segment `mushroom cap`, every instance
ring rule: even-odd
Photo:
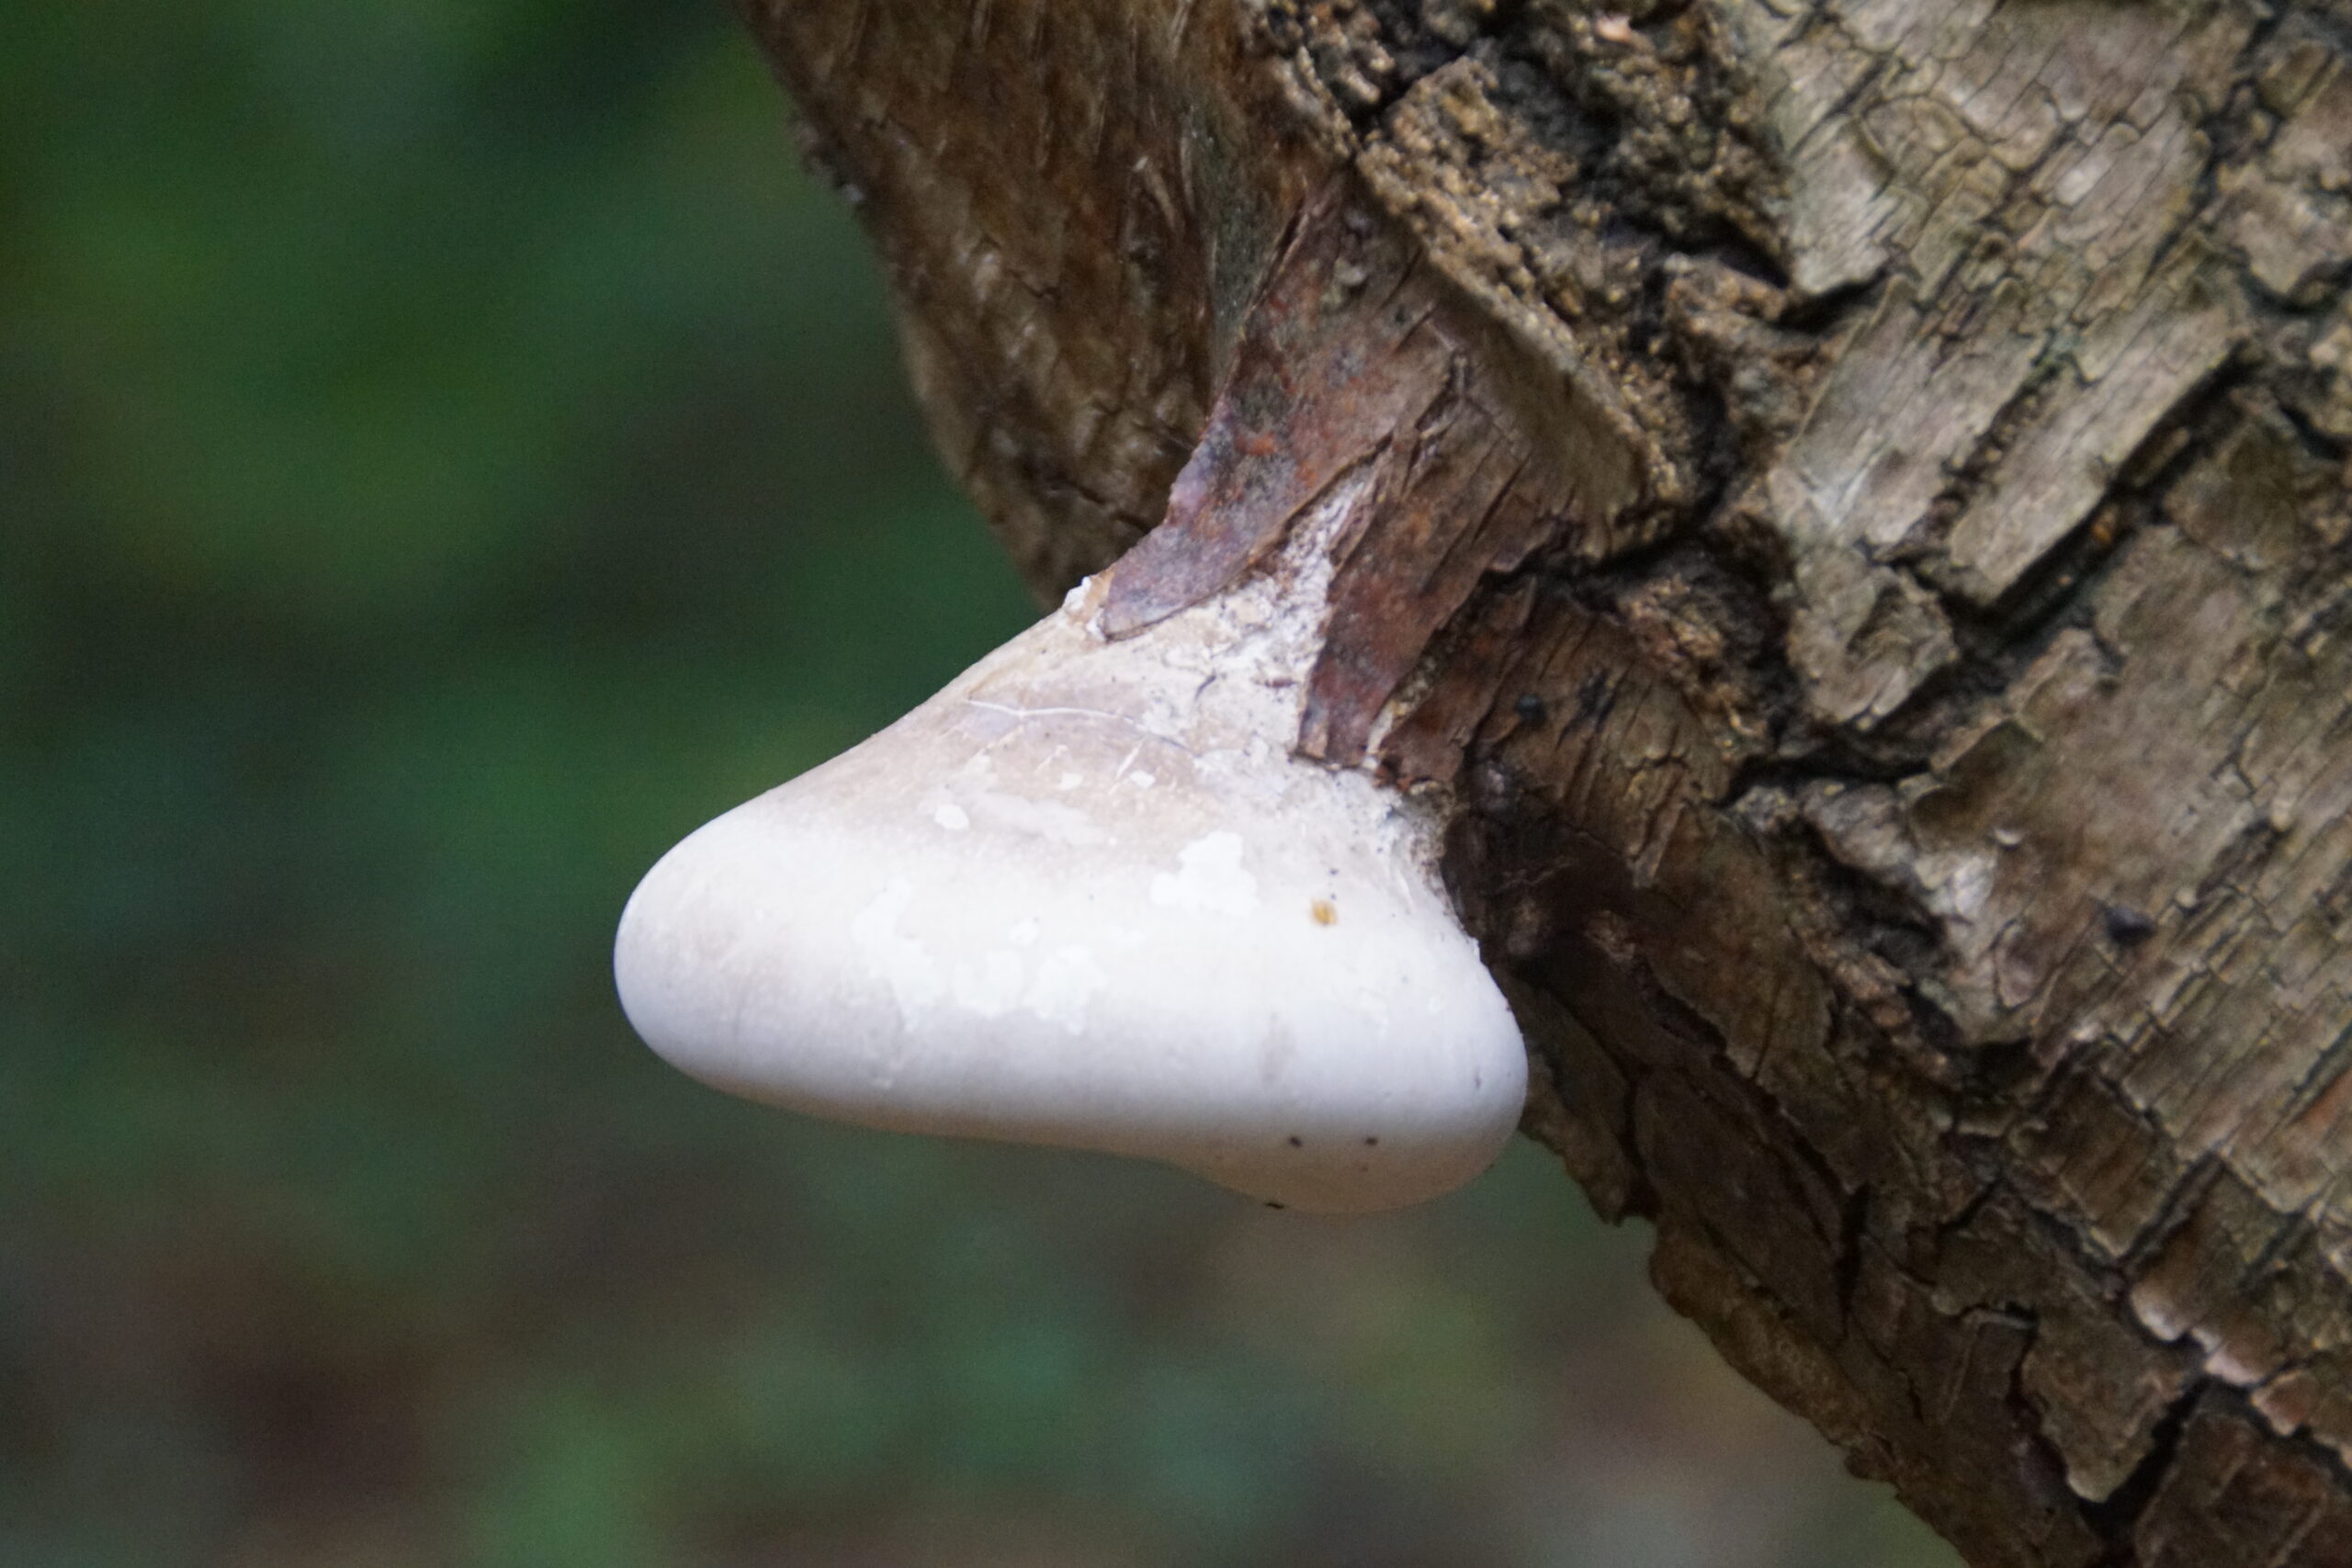
[[[1510,1011],[1445,901],[1432,870],[1435,827],[1415,805],[1363,773],[1304,761],[1265,743],[1269,704],[1295,716],[1279,685],[1211,672],[1193,655],[1232,628],[1179,626],[1156,642],[1103,643],[1067,610],[1034,627],[884,733],[706,825],[668,853],[635,891],[621,921],[615,967],[623,1005],[640,1035],[678,1067],[721,1089],[808,1112],[889,1129],[1037,1143],[1160,1159],[1268,1202],[1321,1211],[1373,1211],[1425,1200],[1466,1182],[1492,1162],[1516,1124],[1525,1094],[1525,1055]]]

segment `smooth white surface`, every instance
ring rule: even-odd
[[[622,919],[615,966],[625,1010],[642,1036],[674,1065],[718,1087],[795,1109],[886,1128],[1049,1144],[1158,1158],[1270,1202],[1331,1212],[1392,1208],[1453,1190],[1491,1164],[1516,1123],[1525,1092],[1525,1057],[1513,1019],[1433,879],[1433,824],[1368,774],[1301,761],[1287,753],[1313,632],[1295,576],[1280,593],[1267,579],[1115,644],[1087,628],[1080,596],[863,746],[710,822],[663,857],[633,895]]]

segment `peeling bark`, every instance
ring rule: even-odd
[[[861,209],[894,280],[912,374],[944,449],[1041,594],[1128,555],[1101,584],[1111,623],[1136,627],[1244,575],[1342,473],[1374,476],[1337,547],[1336,614],[1292,744],[1451,803],[1450,878],[1542,1057],[1528,1122],[1607,1211],[1656,1220],[1657,1284],[1747,1374],[1884,1477],[1980,1566],[2352,1564],[2352,8],[2179,0],[1666,0],[1617,14],[1552,0],[746,0],[820,163]]]

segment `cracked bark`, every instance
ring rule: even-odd
[[[1450,802],[1450,879],[1531,1032],[1542,1078],[1526,1121],[1607,1211],[1656,1221],[1657,1284],[1745,1372],[1883,1476],[1978,1565],[2352,1564],[2352,9],[2340,0],[2257,6],[2188,0],[1668,0],[1615,13],[1552,0],[747,0],[747,14],[803,112],[808,151],[860,209],[891,274],[912,374],[947,457],[1040,593],[1054,594],[1167,524],[1104,581],[1110,620],[1135,626],[1245,575],[1335,476],[1372,466],[1367,502],[1340,536],[1331,633],[1291,744]]]

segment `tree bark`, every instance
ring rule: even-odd
[[[915,383],[950,462],[1041,594],[1124,559],[1105,582],[1106,625],[1131,629],[1238,580],[1342,473],[1374,479],[1340,544],[1329,637],[1290,744],[1446,802],[1451,886],[1526,1024],[1541,1073],[1527,1121],[1607,1212],[1655,1220],[1657,1283],[1749,1376],[1886,1480],[1979,1566],[2352,1564],[2352,7],[2344,0],[1663,0],[1617,15],[1552,0],[746,0],[820,163],[860,209],[890,271]]]

